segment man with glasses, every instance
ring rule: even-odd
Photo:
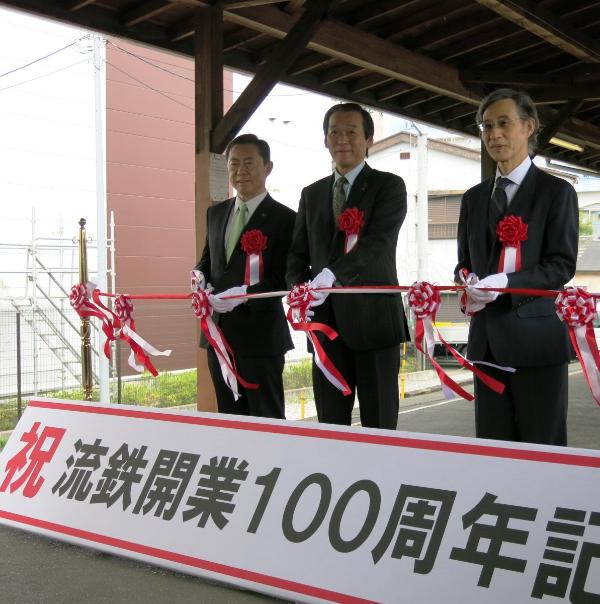
[[[534,102],[526,94],[510,89],[498,89],[481,101],[477,116],[485,148],[497,165],[495,176],[468,190],[463,196],[458,229],[458,263],[455,270],[455,281],[467,283],[467,313],[472,314],[468,346],[468,359],[484,363],[481,369],[506,384],[504,394],[496,394],[475,377],[475,407],[476,433],[478,437],[559,445],[566,445],[567,388],[570,347],[567,328],[556,316],[553,298],[498,293],[485,288],[560,289],[574,276],[578,242],[578,205],[576,193],[570,184],[537,168],[531,161],[539,122]],[[521,254],[503,253],[504,227],[517,224],[521,234],[513,248],[519,247]]]

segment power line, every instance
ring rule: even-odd
[[[132,52],[127,50],[108,40],[107,43],[113,46],[118,50],[131,56],[149,65],[172,75],[193,83],[195,80],[186,76],[176,73]],[[276,97],[303,96],[312,93],[308,92],[302,92],[298,93],[292,93],[272,94],[269,96]],[[230,92],[233,94],[241,94],[243,91],[237,91],[224,88],[224,91]]]
[[[124,70],[123,70],[112,63],[106,60],[106,64],[108,65],[142,85],[153,91],[182,106],[194,112],[194,107],[186,105],[186,104],[170,96],[162,91],[155,88],[151,86],[145,82],[133,76]]]
[[[0,77],[6,76],[21,70],[33,65],[71,47],[86,36],[82,36],[69,44],[48,54],[38,58],[26,64],[6,72],[0,75]]]
[[[23,85],[36,80],[41,79],[65,70],[85,62],[88,62],[89,58],[86,58],[81,60],[70,65],[65,66],[57,69],[48,73],[37,76],[28,80],[23,81],[3,88],[0,88],[0,92],[19,86]]]
[[[111,41],[107,39],[107,43],[114,47],[118,50],[131,56],[151,66],[161,70],[174,76],[184,79],[193,83],[194,79],[177,73],[169,70],[146,59],[132,52],[122,48]]]

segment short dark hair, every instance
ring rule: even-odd
[[[482,123],[483,119],[483,114],[490,105],[500,100],[511,99],[515,102],[519,115],[523,119],[528,119],[530,118],[534,120],[534,131],[529,140],[529,149],[530,153],[534,152],[536,148],[538,130],[539,132],[540,123],[537,110],[534,102],[530,96],[522,91],[509,88],[500,88],[488,94],[480,103],[476,117],[476,121],[478,125]]]
[[[260,139],[254,134],[247,133],[249,134],[243,134],[235,138],[230,142],[228,144],[225,150],[225,156],[228,160],[232,147],[236,145],[252,145],[256,146],[260,155],[265,163],[270,162],[270,148],[268,143],[264,140]]]
[[[363,122],[363,127],[366,140],[374,136],[374,122],[369,112],[357,103],[339,103],[329,108],[324,117],[323,124],[323,129],[325,137],[327,137],[329,122],[331,115],[336,112],[357,112],[361,114]]]

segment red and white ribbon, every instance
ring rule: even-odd
[[[591,392],[596,401],[600,406],[600,354],[598,350],[593,327],[593,320],[596,314],[595,298],[583,288],[573,287],[560,292],[555,301],[557,316],[568,325],[570,338],[582,368]]]
[[[245,279],[245,285],[250,286],[259,283],[263,278],[263,256],[262,252],[267,248],[267,244],[268,238],[258,229],[252,229],[242,234],[240,241],[241,248],[246,254]]]
[[[258,254],[246,254],[245,284],[249,286],[259,283],[263,277],[263,261],[262,252]]]
[[[192,293],[192,307],[196,316],[200,319],[201,328],[207,340],[214,350],[217,356],[224,381],[231,390],[236,401],[240,396],[238,389],[238,381],[247,389],[256,389],[260,386],[254,383],[250,383],[243,379],[238,373],[233,352],[224,335],[220,329],[214,322],[212,318],[212,308],[209,302],[207,292],[201,289]]]
[[[434,324],[437,311],[441,303],[441,299],[438,288],[426,282],[417,282],[408,289],[408,301],[416,316],[415,337],[415,347],[428,356],[439,378],[444,396],[449,399],[454,397],[453,393],[457,394],[467,400],[472,401],[475,397],[465,390],[449,376],[434,358],[435,339],[434,332]],[[462,367],[471,371],[490,388],[500,394],[504,391],[505,385],[482,372],[445,341],[437,329],[438,339],[457,360]],[[423,339],[425,343],[425,350],[423,346]]]
[[[102,324],[102,329],[106,337],[103,350],[106,357],[111,360],[110,343],[116,339],[114,331],[115,327],[119,328],[118,320],[109,309],[99,302],[96,292],[100,293],[92,282],[86,283],[80,283],[72,287],[69,297],[70,303],[74,310],[83,318],[95,317],[100,319]],[[93,299],[97,302],[92,301]]]
[[[120,295],[116,297],[114,304],[114,310],[121,323],[121,328],[119,334],[120,339],[128,343],[131,348],[131,352],[128,359],[128,364],[136,371],[142,373],[146,367],[152,375],[157,376],[158,372],[152,363],[148,355],[157,356],[170,356],[171,350],[160,351],[141,337],[136,331],[135,322],[133,318],[133,304],[130,298],[125,295]]]
[[[502,245],[498,267],[498,272],[511,273],[520,271],[521,267],[521,242],[526,241],[527,237],[528,226],[523,221],[520,216],[510,215],[503,218],[498,224],[496,229],[496,233]]]
[[[362,227],[364,226],[364,212],[355,207],[351,207],[344,210],[338,217],[338,226],[346,235],[344,247],[344,252],[347,254],[355,247],[358,241],[358,236]]]
[[[312,323],[307,314],[313,297],[311,288],[305,284],[293,286],[286,300],[289,306],[287,317],[289,323],[294,330],[304,332],[313,346],[314,356],[314,361],[329,382],[346,396],[353,393],[344,378],[327,355],[316,335],[317,331],[326,336],[330,341],[338,337],[337,332],[325,324],[321,323]]]

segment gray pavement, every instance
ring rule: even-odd
[[[256,593],[240,590],[114,556],[59,542],[0,525],[0,602],[7,604],[111,604],[131,603],[160,604],[175,602],[179,604],[251,604],[261,602],[285,602]],[[474,436],[473,404],[462,399],[447,401],[442,399],[434,373],[411,376],[411,384],[405,383],[407,397],[401,401],[398,428],[402,430],[463,436]],[[569,387],[569,445],[600,450],[600,409],[592,399],[580,370],[573,364]],[[470,389],[468,374],[455,370],[450,371]]]

